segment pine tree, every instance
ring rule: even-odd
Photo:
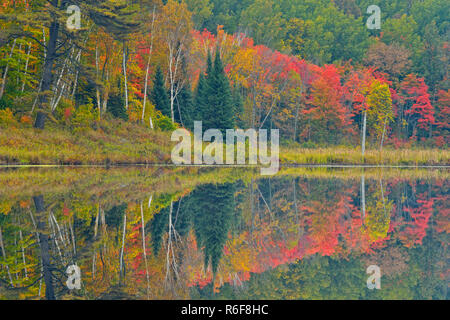
[[[163,73],[160,66],[158,66],[156,71],[154,80],[153,85],[153,89],[151,93],[151,99],[157,110],[161,111],[163,115],[170,118],[171,117],[170,104],[166,89],[164,83],[164,78]]]
[[[240,89],[238,87],[234,86],[232,91],[234,112],[234,120],[235,124],[239,127],[243,127],[244,124],[240,117],[243,114],[244,110],[244,105]]]
[[[186,128],[192,131],[194,124],[194,103],[192,93],[191,86],[188,81],[183,87],[179,94],[177,98],[175,113],[175,121],[182,124]]]
[[[108,107],[107,111],[112,114],[115,118],[118,118],[127,121],[128,119],[128,115],[124,106],[124,100],[122,95],[112,94],[109,98],[108,103]]]
[[[207,75],[208,93],[208,106],[204,116],[203,127],[204,125],[204,130],[213,129],[223,130],[224,134],[226,129],[234,128],[235,123],[234,118],[234,114],[233,99],[228,78],[225,74],[219,51],[217,50],[216,56],[214,62],[211,73]]]
[[[207,67],[205,77],[206,80],[208,81],[213,74],[213,68],[212,57],[211,52],[208,52],[207,59]]]
[[[207,87],[207,83],[205,77],[205,75],[201,73],[199,77],[198,83],[195,95],[194,108],[192,116],[193,121],[202,121],[204,120],[204,116],[207,110],[208,104],[208,93],[209,91]]]

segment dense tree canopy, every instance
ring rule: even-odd
[[[441,0],[413,1],[374,1],[382,10],[382,30],[368,30],[366,25],[368,1],[360,0],[286,0],[166,1],[76,1],[70,4],[79,5],[82,16],[81,30],[66,29],[68,2],[4,1],[0,12],[2,33],[0,53],[1,79],[0,108],[10,110],[2,116],[5,123],[10,115],[27,123],[32,119],[36,127],[43,128],[47,117],[54,123],[63,123],[73,130],[79,126],[92,126],[111,115],[141,125],[164,130],[182,126],[192,130],[194,120],[203,120],[205,128],[260,127],[280,129],[284,139],[309,144],[345,144],[354,146],[360,144],[362,135],[370,146],[380,144],[380,125],[384,144],[388,146],[413,143],[434,146],[448,144],[448,102],[444,97],[449,88],[448,77],[448,22],[445,13],[449,2]],[[391,107],[368,102],[375,82],[383,87],[385,97],[390,91]],[[385,126],[369,118],[376,113],[379,120],[388,119]]]

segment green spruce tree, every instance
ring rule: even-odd
[[[205,77],[205,76],[202,72],[199,77],[198,83],[195,95],[194,108],[193,114],[192,117],[193,121],[203,121],[204,119],[204,114],[206,113],[208,105],[208,93],[209,91],[207,87],[207,83]]]
[[[225,73],[223,65],[220,56],[219,49],[217,51],[211,72],[207,76],[208,96],[207,94],[208,105],[203,118],[203,124],[204,130],[213,129],[220,129],[224,134],[226,129],[234,128],[235,124],[234,117],[233,99],[230,86],[229,81]]]
[[[181,124],[186,128],[193,131],[194,121],[194,104],[191,86],[189,82],[187,82],[182,89],[178,95],[177,100],[175,104],[176,108],[175,109],[175,121]]]
[[[171,116],[170,104],[166,89],[164,83],[164,78],[162,70],[159,65],[156,70],[155,76],[153,84],[153,89],[151,93],[151,99],[157,110],[161,111],[163,115],[170,118]]]

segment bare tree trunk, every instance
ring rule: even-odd
[[[25,66],[24,75],[24,79],[22,83],[21,92],[23,93],[25,89],[26,81],[25,79],[28,71],[29,61],[30,54],[31,50],[31,43],[29,43],[28,46],[27,57]]]
[[[384,211],[385,216],[387,219],[386,203],[384,194],[384,190],[383,185],[382,178],[380,178],[380,187],[382,199]]]
[[[366,148],[366,139],[367,121],[367,111],[364,111],[363,121],[363,125],[362,142],[362,156],[364,159]]]
[[[100,211],[101,213],[100,203],[98,206],[98,212],[95,220],[94,233],[94,242],[97,238],[98,228],[99,223]],[[93,260],[92,267],[92,279],[95,279],[96,267],[96,258],[97,252],[98,251],[94,250]]]
[[[129,106],[128,95],[128,90],[127,71],[127,48],[125,42],[123,44],[123,71],[124,77],[125,103],[125,108],[127,111]]]
[[[147,62],[146,71],[144,90],[143,110],[142,113],[142,121],[144,124],[145,118],[145,114],[147,98],[149,74],[151,60],[153,48],[154,30],[154,25],[156,13],[156,6],[154,6],[153,11],[152,17],[151,32],[151,42],[149,54]],[[149,123],[152,130],[153,128],[153,124],[151,114],[149,117]]]
[[[294,142],[297,142],[297,132],[298,126],[297,128],[299,113],[299,103],[297,103],[296,106],[297,106],[296,111],[294,127]]]
[[[173,271],[175,279],[178,279],[178,266],[176,260],[175,252],[174,248],[174,244],[177,240],[178,235],[172,222],[173,206],[173,200],[171,203],[169,214],[169,231],[167,243],[166,264],[166,268],[165,285],[167,286],[172,279],[171,274],[171,270]],[[179,211],[179,205],[178,208]],[[177,214],[178,216],[178,211]]]
[[[143,206],[143,202],[141,202],[141,206],[140,207],[141,211],[141,215],[142,235],[142,243],[144,258],[146,274],[147,286],[147,297],[149,300],[150,282],[149,275],[147,258],[146,245],[145,228],[144,215]]]
[[[387,117],[385,120],[383,131],[380,147],[380,152],[382,151],[384,143],[385,135],[387,127]]]
[[[6,65],[2,80],[2,83],[0,89],[0,99],[3,97],[6,85],[8,70],[9,72],[9,60]],[[14,51],[17,39],[14,39],[13,45],[12,45],[10,54],[9,55],[9,59],[11,59]]]
[[[362,211],[362,215],[363,225],[364,223],[366,213],[365,188],[365,177],[364,172],[361,177],[361,201]]]
[[[41,253],[43,269],[44,280],[46,288],[46,299],[51,300],[56,300],[53,284],[52,275],[52,267],[50,259],[49,239],[47,234],[42,233],[46,228],[45,220],[39,217],[39,213],[45,212],[44,201],[43,196],[38,196],[33,198],[36,209],[37,217],[38,221],[37,226],[39,234],[39,241],[41,249]]]
[[[126,211],[124,214],[123,228],[122,245],[120,253],[120,276],[122,277],[124,265],[124,251],[126,235],[127,217]]]
[[[19,230],[19,237],[21,244],[22,257],[22,261],[24,265],[25,278],[28,278],[28,274],[26,264],[25,251],[23,245],[23,235],[22,230]]]
[[[49,41],[47,48],[47,51],[43,69],[42,84],[41,90],[43,94],[39,98],[39,108],[36,119],[34,124],[34,128],[41,129],[45,129],[45,123],[47,115],[44,111],[44,106],[48,100],[47,93],[51,88],[53,76],[52,74],[54,65],[54,61],[57,59],[56,51],[60,25],[57,19],[54,19],[50,26]]]
[[[0,227],[0,247],[2,251],[3,261],[4,259],[6,263],[6,255],[3,239],[2,232],[1,228]],[[13,286],[13,281],[12,276],[10,272],[9,266],[6,264],[6,267],[10,281],[11,286]]]
[[[179,93],[184,86],[184,82],[177,82],[177,78],[179,67],[181,60],[183,51],[183,44],[179,43],[175,44],[168,42],[169,46],[168,62],[169,70],[168,70],[170,85],[170,98],[171,118],[173,123],[175,122],[174,107],[175,101]]]
[[[41,92],[42,88],[42,80],[43,82],[42,76],[39,83],[39,85],[37,95],[34,101],[32,108],[31,113],[33,113],[36,106],[39,100],[39,93]],[[44,60],[45,60],[47,55],[46,44],[46,38],[45,29],[43,26],[42,30],[43,38],[42,42],[44,46],[43,50]]]
[[[98,83],[99,79],[99,58],[98,47],[98,43],[96,46],[95,55],[96,73],[96,78],[97,82],[96,87],[96,93],[97,103],[99,115],[99,119],[100,119],[102,111],[101,106],[100,96],[100,92]]]

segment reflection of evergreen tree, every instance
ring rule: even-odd
[[[182,237],[186,236],[188,233],[190,229],[191,225],[191,220],[190,222],[191,216],[189,215],[189,211],[184,210],[183,207],[184,200],[180,200],[182,201],[178,201],[173,204],[173,209],[172,222],[178,234]]]
[[[159,214],[154,215],[153,219],[146,225],[146,232],[150,232],[152,241],[152,246],[154,254],[157,255],[161,248],[163,237],[168,231],[168,222],[170,210],[170,204],[160,210]],[[172,222],[173,225],[178,234],[182,237],[186,236],[188,234],[190,226],[190,217],[182,208],[178,209],[179,205],[179,201],[173,203]]]
[[[223,185],[205,185],[198,188],[186,199],[185,210],[191,215],[199,248],[203,248],[205,259],[205,269],[211,263],[214,274],[217,269],[227,237],[230,228],[235,206],[234,196],[235,188],[234,184],[225,184]]]
[[[163,235],[167,232],[168,226],[168,219],[170,208],[170,206],[164,208],[157,214],[153,218],[148,225],[149,230],[151,235],[153,252],[155,256],[160,252],[161,247]]]
[[[116,229],[119,229],[123,222],[123,217],[127,208],[127,203],[126,205],[125,203],[118,206],[114,206],[113,208],[108,211],[105,212],[105,217],[106,223],[107,225]]]
[[[439,234],[434,230],[428,229],[427,235],[423,240],[423,245],[417,247],[411,250],[411,259],[417,263],[417,267],[413,269],[415,271],[419,273],[419,280],[415,289],[415,299],[428,300],[448,300],[449,298],[447,290],[448,282],[444,276],[448,271],[447,257],[446,248],[441,244],[448,242],[448,238],[446,233]]]

